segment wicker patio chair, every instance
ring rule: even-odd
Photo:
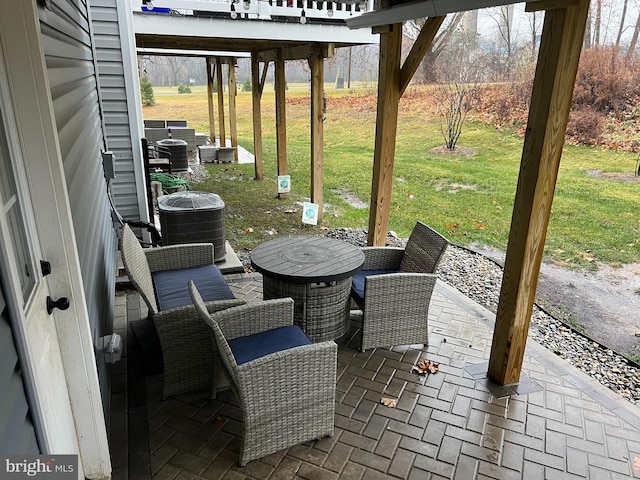
[[[301,443],[334,434],[334,427],[337,356],[337,345],[331,340],[313,344],[301,329],[293,324],[293,300],[289,298],[269,300],[254,304],[248,304],[213,313],[208,312],[195,285],[190,281],[189,290],[202,319],[214,332],[215,348],[227,369],[235,395],[239,401],[243,417],[243,431],[239,463],[242,467],[249,462]]]
[[[362,341],[361,348],[362,352],[369,348],[413,344],[428,344],[428,311],[431,297],[436,281],[435,269],[448,243],[443,236],[421,222],[417,222],[404,248],[392,247],[363,247],[365,258],[364,269],[355,274],[352,280],[352,298],[363,311]]]
[[[218,384],[220,390],[229,387],[223,371],[215,372],[212,367],[213,359],[210,330],[203,324],[191,301],[188,289],[188,280],[194,280],[206,292],[206,308],[211,312],[246,303],[235,298],[215,264],[213,245],[209,243],[187,244],[153,248],[142,248],[137,238],[129,226],[125,224],[121,231],[121,253],[124,267],[132,285],[139,293],[149,310],[149,321],[153,321],[161,347],[164,377],[163,388],[163,397],[191,391],[209,389]]]

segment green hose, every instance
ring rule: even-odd
[[[191,190],[190,186],[187,181],[177,176],[171,174],[165,173],[151,173],[150,176],[151,181],[156,181],[162,183],[163,193],[168,194],[177,191],[180,187],[184,187],[184,190]]]

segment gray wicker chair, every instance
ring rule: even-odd
[[[243,413],[243,432],[239,463],[242,467],[253,460],[310,440],[333,435],[334,431],[337,355],[337,345],[331,340],[313,344],[299,327],[293,325],[293,300],[289,298],[269,300],[254,304],[248,304],[213,313],[207,310],[194,284],[190,281],[189,288],[193,301],[203,320],[214,332],[216,349],[232,380],[231,384]]]
[[[163,397],[186,392],[211,388],[215,378],[220,389],[229,388],[222,371],[214,372],[210,330],[203,324],[191,301],[186,280],[175,286],[175,291],[184,290],[183,301],[173,302],[171,308],[163,309],[157,298],[153,275],[158,272],[178,272],[205,266],[213,266],[215,272],[213,245],[208,243],[177,245],[154,248],[142,248],[137,238],[129,226],[125,224],[121,231],[120,245],[123,264],[132,285],[139,293],[147,306],[160,342],[164,372]],[[206,306],[209,311],[215,311],[246,303],[235,298],[229,290],[221,293],[222,300],[208,301]]]
[[[351,297],[363,311],[361,351],[369,348],[413,344],[428,344],[428,311],[431,297],[437,278],[434,272],[448,242],[444,237],[421,222],[417,222],[405,247],[363,247],[365,258],[364,269],[353,276]]]

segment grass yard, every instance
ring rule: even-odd
[[[367,226],[371,183],[376,100],[369,88],[351,91],[334,89],[327,83],[327,116],[324,127],[324,189],[325,211],[322,225],[315,227],[301,224],[301,202],[308,199],[310,188],[309,92],[306,85],[290,85],[287,94],[287,144],[288,171],[292,180],[292,192],[283,200],[276,196],[275,119],[273,85],[267,84],[264,89],[262,105],[264,164],[264,182],[255,182],[253,165],[212,164],[207,166],[211,174],[207,181],[191,188],[215,192],[225,200],[227,215],[227,238],[235,248],[251,248],[274,235],[320,232],[322,228]],[[418,219],[430,225],[459,245],[483,244],[505,250],[507,244],[523,139],[511,131],[498,129],[471,117],[464,126],[459,146],[464,147],[459,154],[438,153],[437,149],[443,145],[438,118],[428,89],[412,87],[401,100],[389,228],[405,238]],[[615,264],[640,262],[640,183],[633,173],[636,163],[635,155],[589,147],[566,146],[562,158],[545,251],[546,259],[568,267],[594,269],[597,261]],[[206,87],[192,87],[193,94],[178,94],[175,88],[154,88],[156,105],[143,108],[144,118],[183,118],[199,132],[208,132]],[[251,93],[238,92],[238,143],[253,152]]]

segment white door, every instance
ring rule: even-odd
[[[25,374],[41,450],[45,453],[78,453],[78,446],[56,329],[55,317],[47,311],[47,298],[50,294],[39,263],[42,259],[40,244],[44,241],[38,234],[42,229],[36,224],[30,200],[31,196],[29,182],[26,178],[20,139],[13,114],[14,110],[2,52],[5,48],[0,48],[0,255],[1,279],[23,370]],[[4,39],[0,36],[0,47],[4,47]]]

